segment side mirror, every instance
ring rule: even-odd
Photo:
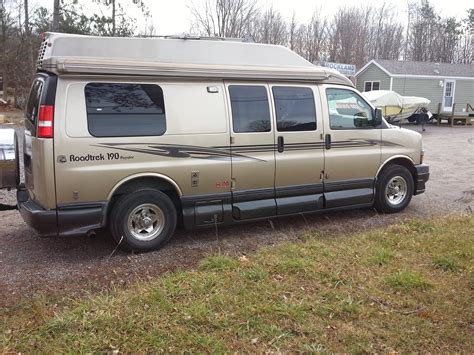
[[[376,128],[382,124],[382,110],[379,108],[375,108],[374,114],[374,118],[373,123]]]

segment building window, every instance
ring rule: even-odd
[[[166,130],[166,124],[164,102],[162,89],[158,85],[148,84],[102,83],[91,83],[86,85],[85,92],[88,125],[89,131],[94,137],[114,137],[137,136],[156,136],[163,135]]]
[[[372,91],[376,90],[380,90],[380,81],[365,81],[364,84],[364,92]]]

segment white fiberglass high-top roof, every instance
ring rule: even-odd
[[[277,79],[333,82],[348,85],[353,85],[347,78],[337,72],[314,65],[286,47],[274,45],[252,43],[233,40],[177,38],[127,38],[86,36],[55,33],[46,33],[39,53],[38,69],[51,71],[60,74],[77,74],[81,73],[100,74],[170,76],[181,76],[216,77],[234,79]]]

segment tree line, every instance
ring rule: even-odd
[[[457,63],[472,63],[474,47],[474,8],[466,9],[466,17],[461,20],[451,17],[442,17],[428,0],[411,1],[408,5],[408,16],[402,17],[395,8],[384,3],[377,6],[372,5],[344,7],[339,8],[332,17],[323,17],[321,9],[316,9],[308,23],[299,23],[294,16],[289,19],[272,7],[262,8],[257,0],[204,0],[191,4],[191,10],[194,18],[193,31],[208,36],[249,38],[257,42],[284,45],[295,51],[310,61],[328,61],[354,64],[361,68],[369,59],[395,59]]]
[[[474,48],[474,8],[466,9],[466,17],[460,20],[453,17],[442,16],[428,0],[409,1],[407,14],[402,15],[393,7],[388,4],[341,7],[331,17],[323,16],[321,9],[316,8],[309,21],[305,23],[299,22],[295,15],[288,17],[272,7],[262,6],[259,0],[190,0],[189,6],[192,16],[192,23],[189,32],[203,36],[243,38],[257,42],[284,45],[298,53],[311,62],[327,61],[354,64],[359,68],[371,59],[395,59],[457,63],[472,63]],[[31,8],[28,0],[0,0],[0,74],[3,78],[3,86],[10,89],[3,96],[14,97],[17,106],[23,106],[34,73],[36,56],[40,43],[40,33],[49,31],[106,36],[155,36],[151,13],[144,0],[52,0],[52,11],[44,7]],[[129,7],[136,7],[144,19],[145,28],[139,31],[135,25],[137,20],[129,15]],[[85,5],[95,3],[94,13]]]
[[[3,81],[4,99],[13,99],[14,104],[19,107],[23,107],[35,72],[37,54],[41,41],[41,34],[48,31],[104,36],[115,36],[126,37],[138,35],[146,36],[155,32],[151,21],[152,15],[143,0],[92,0],[88,1],[70,0],[51,0],[52,11],[45,7],[38,7],[32,8],[29,0],[0,0],[0,75]],[[136,19],[129,15],[128,11],[130,6],[138,7],[147,24],[144,31],[137,32]],[[94,14],[87,7],[92,3],[95,8]]]

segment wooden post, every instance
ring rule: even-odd
[[[437,121],[437,125],[440,125],[441,121],[441,107],[442,103],[439,103],[438,106]]]
[[[453,105],[451,115],[451,127],[455,126],[454,125],[454,121],[455,109],[456,104],[454,102]]]

